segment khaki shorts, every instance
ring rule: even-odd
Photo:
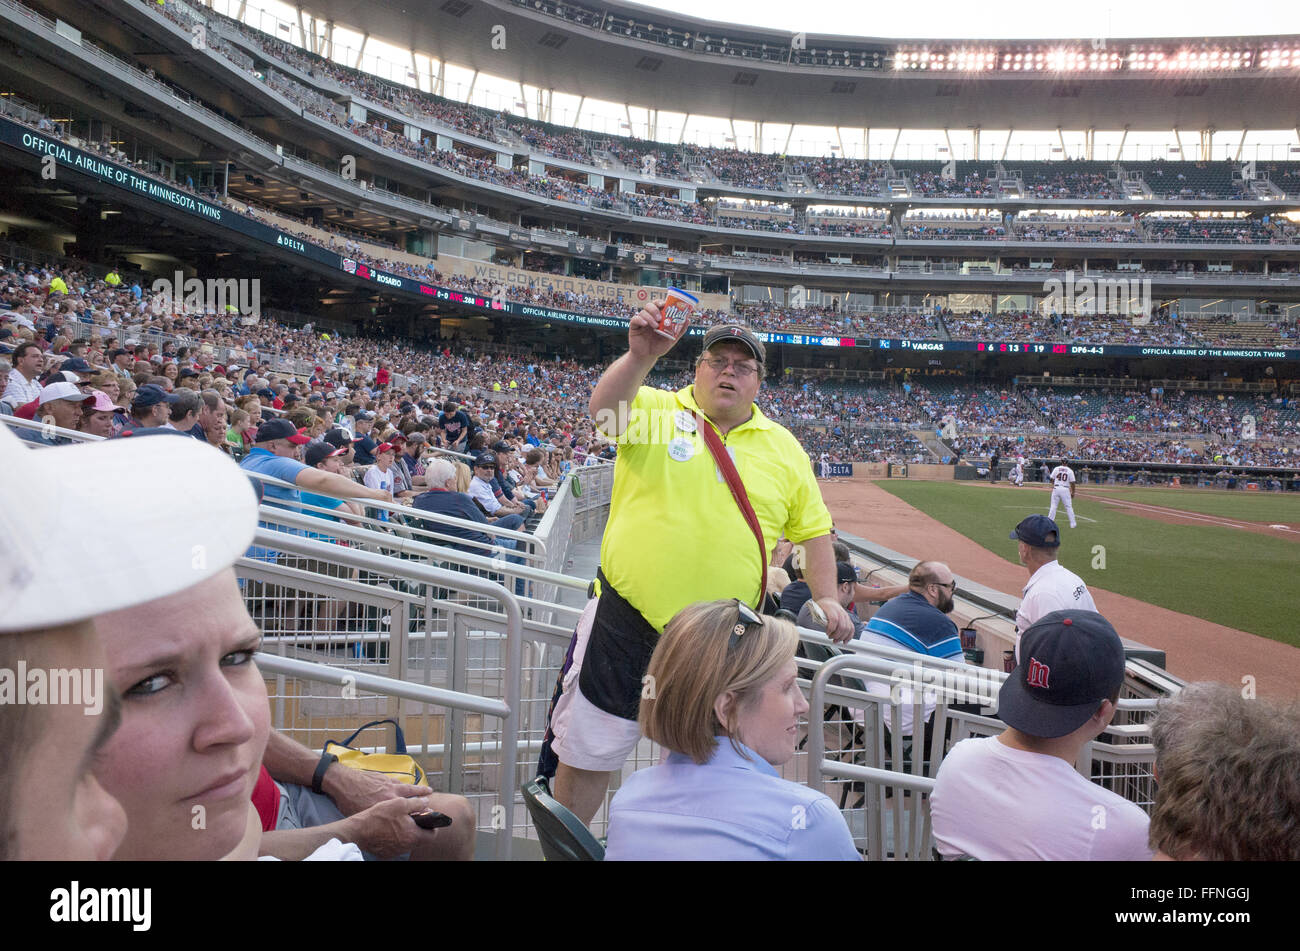
[[[561,763],[573,768],[607,772],[621,769],[642,735],[637,720],[629,720],[601,710],[584,697],[579,686],[579,678],[596,609],[597,599],[593,598],[588,603],[578,623],[572,664],[563,681],[563,691],[552,714],[551,729],[554,735],[552,750]]]

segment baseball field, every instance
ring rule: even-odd
[[[1070,530],[1063,508],[1056,515],[1063,534],[1060,562],[1081,576],[1089,585],[1300,648],[1300,495],[1237,491],[1080,486],[1074,505],[1078,526]],[[1017,544],[1008,537],[1016,522],[1031,513],[1046,513],[1050,495],[1044,485],[1015,487],[972,483],[883,480],[875,483],[882,489],[1012,564],[1017,561]]]

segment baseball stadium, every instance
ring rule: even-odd
[[[0,625],[0,741],[7,761],[51,749],[97,797],[76,823],[26,817],[25,767],[0,784],[0,858],[609,860],[688,859],[1013,860],[1300,859],[1300,160],[1300,33],[1125,36],[1127,21],[1072,38],[983,38],[897,38],[791,29],[737,22],[748,14],[588,0],[303,0],[0,0],[0,584],[20,607]],[[32,699],[31,672],[70,664],[107,682],[95,736]],[[943,36],[947,18],[911,15],[910,34]]]

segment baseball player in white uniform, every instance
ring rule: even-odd
[[[1076,476],[1072,469],[1063,462],[1052,470],[1050,477],[1052,487],[1051,501],[1047,518],[1055,519],[1058,503],[1063,503],[1071,529],[1077,526],[1072,502],[1076,488]]]
[[[1015,463],[1010,475],[1010,481],[1017,487],[1022,486],[1024,475],[1023,471],[1024,459],[1022,456],[1017,456]]]

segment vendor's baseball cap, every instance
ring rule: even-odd
[[[0,632],[48,629],[77,622],[183,591],[227,568],[246,550],[257,527],[256,500],[248,479],[236,464],[193,438],[95,441],[64,446],[55,451],[28,451],[6,426],[0,428],[0,536],[6,540],[0,547]],[[203,545],[204,559],[194,559],[195,545]]]
[[[1026,734],[1041,738],[1055,738],[1067,735],[1082,726],[1096,712],[1099,704],[1115,695],[1124,681],[1125,655],[1121,639],[1111,624],[1099,613],[1073,609],[1051,612],[1033,624],[1020,637],[1020,662],[1000,689],[998,715],[1005,723]]]
[[[757,361],[765,364],[765,348],[753,332],[743,326],[735,324],[725,324],[713,327],[704,335],[703,350],[707,351],[718,343],[726,341],[733,341],[741,344],[750,349]]]
[[[474,468],[482,467],[497,468],[497,461],[494,453],[490,452],[483,452],[474,458]]]
[[[143,407],[152,406],[161,403],[174,403],[182,398],[180,394],[169,393],[157,384],[144,384],[137,389],[132,401],[132,406]]]
[[[336,447],[330,443],[321,441],[310,444],[305,452],[304,460],[305,464],[313,468],[325,459],[346,454],[347,449]]]
[[[276,418],[262,423],[256,432],[255,443],[262,443],[280,439],[286,439],[297,445],[304,445],[310,442],[310,438],[302,433],[290,420],[283,418]]]
[[[1058,527],[1054,521],[1046,516],[1039,514],[1035,514],[1027,517],[1018,524],[1013,532],[1009,536],[1011,540],[1020,540],[1034,547],[1051,548],[1060,547],[1060,535]]]
[[[70,382],[62,381],[49,384],[43,387],[39,394],[38,405],[42,406],[55,400],[83,401],[93,399],[91,395],[82,393],[77,385]]]

